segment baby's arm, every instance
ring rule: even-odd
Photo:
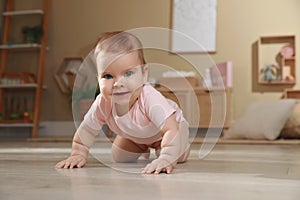
[[[163,136],[161,144],[161,149],[160,156],[149,164],[143,169],[142,173],[148,173],[146,174],[152,173],[159,174],[157,173],[163,172],[170,173],[177,163],[180,157],[187,151],[188,151],[188,133],[180,132],[180,125],[176,120],[175,112],[174,114],[167,118],[165,123],[161,131],[162,131]]]
[[[75,133],[74,137],[73,138],[71,155],[66,159],[56,164],[55,168],[72,168],[77,167],[79,168],[84,166],[86,162],[87,156],[88,158],[89,149],[92,145],[94,141],[94,139],[99,133],[100,132],[89,128],[83,121]]]

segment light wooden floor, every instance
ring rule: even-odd
[[[177,166],[172,175],[163,174],[157,175],[143,175],[139,173],[147,161],[141,160],[137,163],[129,164],[115,164],[109,161],[110,145],[100,144],[100,148],[94,149],[85,168],[79,169],[62,169],[58,170],[54,168],[55,163],[69,155],[71,143],[60,143],[0,141],[0,199],[6,200],[27,199],[41,199],[45,200],[50,199],[120,199],[124,200],[131,199],[167,199],[236,200],[300,200],[300,145],[280,145],[276,144],[270,145],[255,145],[219,144],[203,159],[198,158],[201,144],[193,144],[191,154],[188,162]],[[95,157],[99,158],[105,165],[100,163]]]

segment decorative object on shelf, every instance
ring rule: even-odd
[[[73,84],[74,86],[75,79],[80,67],[83,62],[83,58],[81,57],[68,57],[64,58],[62,63],[56,71],[54,77],[59,87],[63,93],[69,93],[73,88]]]
[[[265,65],[264,68],[261,69],[262,80],[264,81],[268,81],[268,82],[277,80],[281,80],[281,77],[278,77],[279,73],[278,73],[280,68],[279,67],[279,66],[272,64],[268,64],[270,65]]]
[[[167,71],[163,73],[161,78],[158,81],[159,84],[166,87],[171,88],[192,88],[198,86],[198,79],[194,76],[196,76],[195,72],[191,71]]]
[[[280,55],[284,58],[290,58],[294,56],[294,46],[292,44],[289,44],[285,45],[281,48],[280,53]]]
[[[211,76],[210,68],[206,68],[205,71],[202,82],[202,86],[205,88],[211,89],[210,88],[212,87],[212,83]]]
[[[232,61],[225,61],[227,62],[223,62],[217,63],[213,66],[210,68],[210,72],[212,84],[213,87],[227,87],[232,88],[233,86],[233,74],[232,69],[233,71],[232,65]]]
[[[291,70],[290,66],[282,66],[282,80],[287,82],[290,81],[294,81],[294,78],[291,74]]]
[[[41,38],[43,34],[43,27],[41,25],[37,25],[37,26],[30,27],[28,26],[24,26],[22,29],[23,36],[25,44],[26,43],[40,43]]]
[[[1,80],[1,84],[4,85],[16,85],[23,84],[34,83],[36,82],[36,78],[34,74],[33,73],[21,72],[5,72]]]
[[[27,95],[19,95],[21,96],[11,95],[9,94],[5,96],[4,101],[3,109],[4,111],[1,115],[0,119],[0,123],[5,122],[5,123],[24,122],[32,122],[33,118],[32,113],[32,104],[31,106],[32,97],[31,97]]]

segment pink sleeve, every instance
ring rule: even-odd
[[[149,88],[152,89],[148,91],[146,90],[144,94],[144,104],[146,112],[146,113],[151,121],[152,122],[158,127],[160,128],[164,123],[166,119],[176,111],[176,110],[162,94],[153,88]]]
[[[103,109],[104,107],[105,102],[104,101],[101,94],[99,94],[91,106],[89,110],[84,117],[84,121],[86,125],[95,130],[101,130],[103,125],[105,124],[105,116],[106,116]]]

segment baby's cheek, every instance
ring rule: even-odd
[[[105,86],[101,85],[100,86],[100,92],[103,97],[107,100],[110,100],[111,99],[112,91],[111,89]]]
[[[135,77],[137,76],[130,78],[132,79],[127,80],[127,84],[126,82],[127,87],[132,89],[136,89],[144,84],[142,78],[140,77]]]

